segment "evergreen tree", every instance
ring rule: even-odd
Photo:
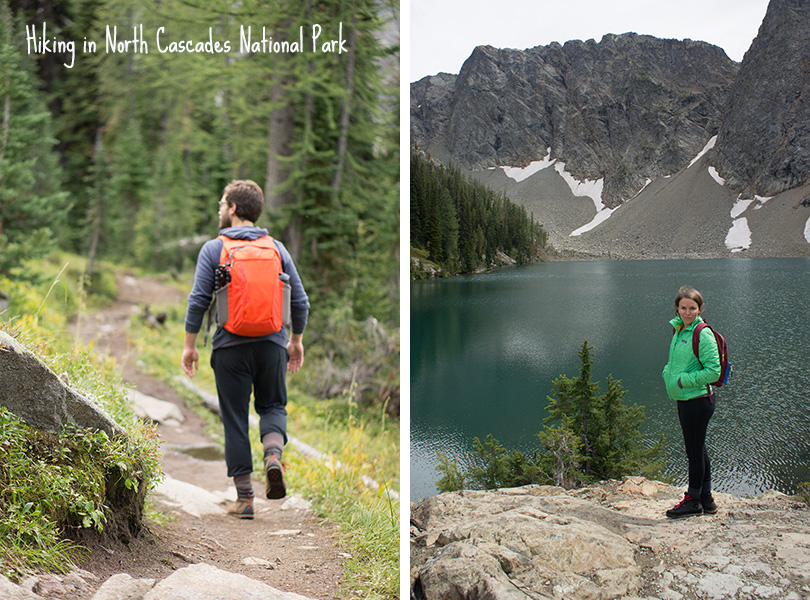
[[[555,485],[569,489],[575,487],[579,482],[584,481],[585,477],[581,470],[584,459],[581,449],[582,445],[581,439],[569,428],[565,426],[553,428],[547,428],[537,435],[542,445],[547,451],[541,460],[541,470],[548,474],[549,478]]]
[[[542,450],[532,454],[506,449],[490,435],[483,444],[477,437],[473,442],[477,464],[463,471],[445,457],[440,458],[439,470],[444,474],[439,484],[442,491],[451,491],[467,485],[485,489],[523,485],[530,483],[549,483],[568,488],[598,480],[619,478],[626,475],[657,476],[662,468],[663,437],[651,445],[642,439],[639,428],[644,418],[643,408],[637,405],[627,406],[623,401],[625,391],[619,382],[608,376],[606,393],[599,395],[599,384],[591,380],[591,348],[585,340],[578,353],[581,363],[579,377],[570,378],[561,374],[553,383],[553,397],[549,397],[548,413],[544,430],[538,434]]]
[[[585,481],[616,478],[626,475],[656,473],[660,467],[658,462],[663,446],[663,439],[650,446],[646,446],[638,429],[644,419],[643,407],[636,405],[628,406],[622,401],[626,393],[620,382],[608,376],[606,393],[599,395],[599,384],[591,380],[592,359],[591,348],[585,340],[578,353],[581,363],[580,375],[572,379],[562,375],[554,381],[553,397],[547,397],[549,401],[545,437],[552,440],[554,435],[573,435],[581,446],[581,450],[570,452],[570,471],[576,470],[581,465]]]
[[[5,1],[0,0],[0,125],[0,275],[24,278],[28,276],[23,266],[24,259],[46,255],[64,233],[60,227],[70,207],[67,195],[60,190],[61,175],[54,147],[56,143],[52,133],[52,120],[43,99],[36,89],[35,80],[19,42],[18,28]]]
[[[537,456],[529,456],[517,450],[506,450],[493,436],[489,435],[483,443],[476,437],[473,442],[476,461],[465,473],[444,454],[439,453],[439,469],[443,474],[437,485],[441,492],[455,491],[470,485],[477,488],[490,489],[515,487],[537,483],[546,483],[548,479],[539,466]]]

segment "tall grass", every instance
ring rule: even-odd
[[[32,315],[18,315],[11,330],[21,342],[34,352],[55,372],[65,374],[72,386],[103,407],[116,421],[127,429],[128,437],[109,439],[105,433],[64,429],[61,433],[55,434],[35,429],[4,409],[0,409],[0,573],[12,579],[19,579],[29,573],[40,570],[63,572],[71,567],[81,549],[64,538],[70,529],[94,529],[102,533],[108,520],[115,517],[108,506],[106,493],[111,482],[120,481],[126,488],[137,489],[142,483],[148,487],[156,483],[161,475],[155,430],[134,418],[126,402],[119,375],[109,362],[100,362],[86,349],[73,343],[69,336],[43,328]]]
[[[303,441],[330,455],[328,460],[315,459],[291,452],[289,479],[295,490],[311,500],[320,516],[337,525],[341,540],[352,556],[347,563],[345,582],[358,598],[393,598],[398,596],[399,574],[399,451],[398,447],[399,427],[380,411],[362,410],[343,400],[313,400],[299,395],[290,412],[290,427]],[[261,444],[257,433],[253,439],[254,457],[261,458]],[[256,470],[261,473],[261,465],[256,464]],[[380,487],[370,485],[371,480]]]

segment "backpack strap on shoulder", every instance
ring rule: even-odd
[[[699,349],[700,335],[702,330],[706,327],[710,327],[706,322],[702,322],[697,324],[693,332],[692,345],[694,355],[699,359]]]
[[[210,331],[214,317],[217,308],[216,304],[216,295],[214,292],[206,314],[207,321],[206,326],[206,331],[204,337],[203,346],[205,347],[210,336]],[[233,242],[234,240],[224,235],[218,235],[216,239],[222,240],[223,246],[220,254],[219,265],[223,264],[223,260],[227,255],[227,242]]]
[[[693,333],[692,344],[693,352],[700,363],[699,350],[700,335],[703,329],[707,327],[711,330],[711,327],[705,322],[701,322],[697,324]],[[713,395],[711,387],[709,384],[706,384],[707,392],[711,402],[713,403]],[[702,368],[702,361],[701,366]]]

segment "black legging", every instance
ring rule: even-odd
[[[694,498],[709,494],[711,490],[711,466],[705,443],[708,424],[715,408],[714,399],[707,395],[685,401],[678,401],[678,414],[683,434],[688,463],[689,479],[689,484],[688,494]]]

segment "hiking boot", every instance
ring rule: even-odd
[[[240,497],[234,502],[228,510],[228,514],[240,519],[254,519],[253,496],[249,497]]]
[[[688,493],[684,493],[684,499],[679,504],[666,512],[666,516],[669,518],[679,518],[693,516],[697,516],[703,514],[703,508],[699,499],[692,498]]]
[[[269,499],[280,499],[286,497],[286,488],[284,478],[284,465],[279,459],[278,455],[274,453],[270,453],[264,457],[264,466],[266,474],[266,497]]]
[[[703,512],[706,514],[715,514],[717,511],[717,507],[715,502],[711,493],[705,495],[701,495],[700,501],[702,506]]]

